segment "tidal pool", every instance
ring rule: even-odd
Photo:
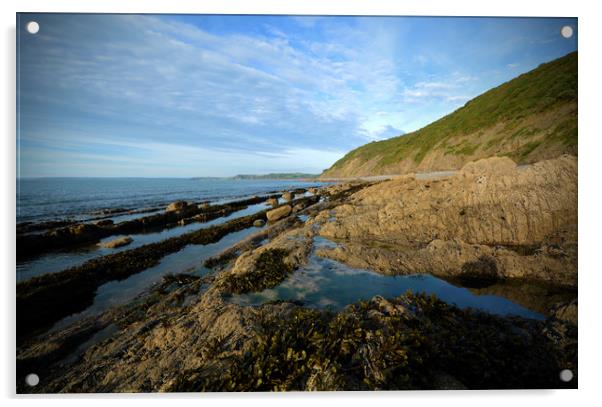
[[[205,245],[188,245],[178,252],[167,255],[161,259],[160,263],[141,272],[134,274],[123,280],[111,281],[100,286],[97,290],[93,304],[83,311],[69,316],[56,323],[51,329],[51,331],[63,328],[80,319],[102,313],[111,307],[126,304],[145,291],[155,283],[160,282],[165,275],[182,273],[204,275],[210,271],[203,264],[206,259],[217,254],[263,228],[252,227],[243,230],[231,233],[223,237],[220,241]]]
[[[241,305],[259,305],[268,301],[279,300],[299,301],[308,307],[340,309],[349,304],[362,300],[367,300],[377,295],[387,298],[397,297],[410,290],[415,293],[435,294],[439,298],[447,303],[454,304],[461,308],[473,308],[504,316],[514,315],[541,320],[545,319],[544,315],[526,308],[503,297],[494,295],[477,295],[466,288],[456,286],[429,274],[421,274],[401,276],[386,276],[363,269],[352,268],[336,261],[311,254],[307,265],[301,268],[276,287],[258,292],[231,296],[229,301]],[[323,238],[316,238],[314,247],[331,247],[337,244]]]

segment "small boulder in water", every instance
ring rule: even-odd
[[[285,192],[282,194],[282,198],[287,201],[291,201],[293,198],[293,193],[289,192]]]
[[[166,208],[166,212],[170,212],[179,211],[187,208],[188,204],[187,202],[183,201],[175,201],[177,202],[170,203]]]
[[[258,227],[262,227],[264,226],[266,222],[262,219],[258,219],[254,221],[253,226]]]
[[[267,204],[271,205],[273,207],[278,206],[279,203],[277,198],[271,198],[267,200]]]
[[[101,246],[105,248],[116,248],[124,246],[129,244],[134,240],[129,236],[125,236],[107,242],[101,243]]]

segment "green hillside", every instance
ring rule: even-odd
[[[373,142],[353,150],[321,175],[330,177],[386,174],[459,168],[466,162],[493,155],[506,155],[521,163],[530,162],[553,157],[565,153],[577,154],[577,53],[575,52],[543,65],[531,71],[488,91],[468,102],[461,108],[421,129],[412,133],[378,142]]]

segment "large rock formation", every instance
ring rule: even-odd
[[[572,286],[577,284],[577,159],[572,156],[563,156],[558,159],[543,161],[525,168],[517,168],[510,159],[494,157],[468,164],[454,176],[448,179],[424,181],[408,176],[377,184],[353,195],[349,204],[339,206],[333,212],[322,216],[332,218],[321,227],[320,233],[328,238],[345,240],[348,244],[327,254],[340,260],[367,265],[394,273],[430,272],[445,275],[475,274],[479,269],[482,276],[493,273],[502,278],[532,278]]]

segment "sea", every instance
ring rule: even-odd
[[[98,215],[100,211],[111,209],[122,209],[135,210],[147,208],[163,207],[174,201],[182,200],[196,202],[207,201],[219,203],[246,197],[291,189],[325,185],[324,182],[288,180],[242,180],[218,178],[189,179],[183,178],[23,178],[17,180],[17,222],[36,222],[61,219],[82,220]]]

